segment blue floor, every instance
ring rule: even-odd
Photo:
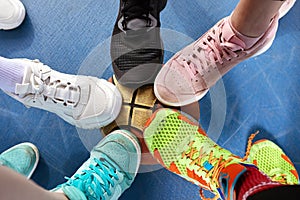
[[[200,122],[211,137],[220,145],[241,156],[244,154],[247,138],[253,132],[260,130],[259,138],[268,138],[280,145],[295,164],[298,171],[300,171],[300,128],[299,124],[300,116],[300,56],[300,5],[298,1],[291,11],[281,20],[275,41],[269,51],[258,57],[250,59],[240,64],[226,75],[210,92],[205,98],[200,101],[201,113]],[[11,31],[0,31],[0,55],[8,58],[23,57],[31,59],[37,58],[55,69],[66,73],[91,75],[106,78],[112,75],[109,53],[109,40],[118,10],[119,0],[102,0],[97,2],[90,0],[39,1],[35,0],[22,0],[27,10],[26,19],[20,27]],[[71,176],[74,172],[89,155],[89,150],[101,137],[99,130],[92,131],[80,130],[68,124],[54,114],[33,108],[28,109],[0,91],[0,125],[1,129],[0,138],[0,152],[15,144],[26,141],[34,142],[40,150],[41,158],[38,168],[32,178],[37,184],[49,189],[64,181],[64,176]],[[165,48],[168,52],[165,57],[165,61],[174,53],[200,36],[220,19],[230,14],[238,1],[234,0],[220,1],[186,0],[182,1],[169,0],[167,6],[161,14],[162,32]],[[150,172],[139,174],[131,188],[125,192],[121,199],[140,199],[145,200],[160,199],[199,199],[197,187],[165,170],[158,167]]]

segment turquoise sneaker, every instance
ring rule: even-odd
[[[137,138],[129,132],[124,130],[116,130],[105,137],[95,146],[91,152],[90,157],[76,172],[71,178],[65,178],[69,181],[57,186],[55,189],[51,190],[55,192],[63,191],[66,196],[71,200],[99,200],[118,199],[121,195],[132,183],[137,173],[141,158],[141,149]]]
[[[39,153],[37,147],[31,143],[25,142],[27,143],[22,143],[14,146],[8,149],[2,153],[0,155],[0,165],[8,167],[21,174],[25,176],[29,179],[35,170],[39,160]]]

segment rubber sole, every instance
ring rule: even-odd
[[[9,23],[11,24],[5,23],[0,23],[0,30],[9,30],[14,29],[21,25],[25,18],[26,11],[24,5],[18,0],[14,1],[11,1],[11,2],[18,11],[19,9],[19,13],[17,18],[14,23]]]

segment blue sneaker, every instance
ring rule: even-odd
[[[29,179],[35,170],[39,160],[39,153],[37,147],[31,143],[26,142],[14,146],[8,149],[2,153],[0,155],[0,165],[8,167],[21,174],[25,176]]]
[[[122,130],[116,130],[105,137],[95,146],[91,152],[90,157],[76,172],[71,178],[67,178],[67,182],[57,186],[57,187],[51,191],[63,191],[66,196],[71,200],[98,200],[118,199],[121,195],[132,183],[137,173],[139,167],[141,156],[141,151],[139,143],[136,137],[128,131]]]

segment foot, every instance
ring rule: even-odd
[[[62,191],[70,200],[75,200],[82,199],[80,200],[95,199],[118,199],[121,195],[133,182],[139,167],[141,156],[141,150],[137,138],[129,132],[122,130],[118,130],[111,133],[103,139],[95,146],[91,152],[90,158],[81,166],[71,178],[67,178],[67,182],[56,187],[53,191],[60,192]]]
[[[272,179],[272,181],[278,182],[282,184],[288,184],[290,185],[295,184],[299,184],[299,176],[293,164],[289,158],[283,151],[279,146],[269,140],[258,140],[251,146],[248,161],[252,163],[258,167],[260,171],[264,172],[267,175]]]
[[[31,143],[21,143],[10,148],[0,154],[0,165],[8,167],[17,172],[25,176],[29,179],[35,170],[39,160],[39,153],[37,147]]]
[[[25,17],[25,8],[21,1],[17,0],[0,0],[0,31],[1,29],[6,30],[8,30],[16,28],[22,23]]]
[[[204,131],[199,127],[197,122],[194,119],[187,115],[171,109],[160,109],[155,113],[147,123],[144,132],[144,138],[149,150],[158,161],[167,169],[177,174],[187,180],[201,187],[214,193],[218,197],[222,199],[233,199],[236,180],[247,170],[247,166],[253,166],[248,164],[244,160],[233,154],[229,151],[220,147],[208,137]]]
[[[237,37],[230,24],[230,17],[227,17],[221,20],[196,41],[174,55],[164,66],[155,79],[154,90],[156,96],[162,103],[173,106],[183,106],[200,100],[217,81],[239,63],[249,58],[260,54],[266,51],[271,45],[275,37],[278,26],[279,15],[280,17],[290,9],[293,4],[291,1],[286,1],[282,6],[279,14],[275,16],[268,29],[253,46],[247,47],[244,41],[243,41]],[[291,6],[285,6],[288,4]]]
[[[114,85],[103,79],[99,79],[95,77],[76,75],[71,75],[58,72],[45,65],[37,60],[19,59],[27,66],[22,84],[16,84],[15,93],[6,93],[22,103],[26,106],[39,108],[56,114],[69,123],[80,128],[89,129],[94,129],[99,128],[112,122],[118,115],[121,109],[122,99],[121,95]]]
[[[163,48],[160,36],[160,13],[166,5],[167,0],[157,1],[147,0],[143,1],[135,0],[120,0],[120,4],[119,13],[114,28],[111,41],[111,50],[112,64],[115,75],[119,83],[125,86],[137,88],[140,86],[147,84],[153,84],[154,80],[162,65],[163,59]]]

